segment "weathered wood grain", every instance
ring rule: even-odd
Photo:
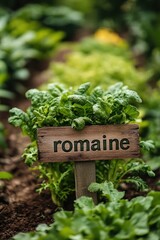
[[[76,196],[76,198],[78,198],[82,196],[86,196],[91,197],[93,198],[95,205],[97,202],[97,194],[94,192],[89,192],[88,189],[89,185],[94,182],[96,182],[96,176],[95,161],[87,161],[83,162],[75,162],[74,168],[75,178]]]
[[[37,136],[38,140],[39,160],[43,162],[56,162],[79,161],[107,160],[125,158],[135,158],[140,156],[139,137],[139,126],[136,124],[124,124],[120,125],[98,125],[86,126],[83,130],[79,131],[72,128],[68,126],[64,127],[47,127],[39,128]],[[83,147],[84,147],[81,151],[78,144],[75,152],[74,149],[74,142],[78,141],[81,140],[85,140],[89,141],[90,146],[89,151],[84,143]],[[118,146],[116,150],[116,143],[113,142],[112,149],[109,149],[109,140],[117,139]],[[60,141],[59,140],[63,143],[56,146],[58,152],[54,152],[55,150],[53,143]],[[108,141],[107,143],[107,147],[104,146],[104,140]],[[126,143],[125,139],[128,139],[129,144]],[[66,152],[62,150],[62,145],[66,151]],[[99,146],[95,143],[98,141],[99,142]],[[121,141],[121,147],[119,146]],[[71,150],[71,145],[73,147]]]

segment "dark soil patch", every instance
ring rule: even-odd
[[[43,223],[50,224],[52,221],[52,215],[55,211],[57,207],[52,203],[51,198],[49,193],[45,193],[40,195],[36,192],[37,184],[36,176],[32,175],[30,171],[27,168],[22,162],[18,162],[16,169],[14,169],[15,173],[14,178],[10,181],[6,183],[4,188],[0,196],[0,239],[4,240],[8,239],[14,235],[19,232],[25,232],[34,230],[38,224]]]

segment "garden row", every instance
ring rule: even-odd
[[[25,93],[24,85],[19,80],[28,78],[29,73],[27,65],[30,60],[52,57],[57,45],[60,52],[68,52],[65,56],[64,62],[52,62],[47,70],[48,82],[42,85],[37,89],[31,89],[26,92],[26,97],[30,102],[30,106],[24,111],[17,108],[10,109],[9,123],[21,128],[23,134],[29,136],[31,142],[24,151],[23,158],[26,164],[33,170],[38,171],[41,182],[38,192],[49,189],[54,203],[58,206],[65,206],[66,201],[73,200],[71,196],[75,192],[74,163],[42,163],[38,162],[37,129],[45,126],[70,126],[78,131],[83,129],[87,125],[99,125],[137,123],[140,127],[140,144],[142,157],[135,159],[114,159],[110,161],[96,161],[96,183],[90,184],[89,191],[98,193],[98,202],[96,206],[89,197],[82,197],[76,200],[73,212],[60,211],[55,214],[51,226],[40,225],[35,232],[17,235],[12,239],[50,239],[54,238],[61,239],[126,239],[155,239],[159,240],[160,216],[159,193],[156,186],[152,189],[147,186],[148,179],[152,179],[157,173],[160,166],[160,130],[159,121],[160,117],[159,94],[160,89],[159,72],[151,65],[136,68],[137,60],[133,60],[133,48],[136,55],[139,50],[146,56],[151,52],[158,56],[158,45],[144,48],[145,41],[141,41],[131,49],[128,42],[110,30],[105,28],[100,29],[93,35],[84,39],[77,43],[60,42],[65,31],[59,26],[58,17],[53,18],[58,12],[58,8],[43,7],[38,5],[36,9],[30,6],[13,13],[2,12],[1,45],[1,69],[0,82],[1,86],[0,93],[4,97],[12,97],[11,88],[15,92]],[[125,191],[126,186],[135,188],[142,196],[134,198],[130,201],[126,198]],[[79,26],[82,21],[81,15],[76,12],[76,17],[68,26]],[[0,146],[5,147],[4,130],[2,126]],[[135,5],[132,17],[134,16],[136,9],[141,9],[141,5]],[[134,5],[126,5],[131,1],[123,1],[124,6],[129,8]],[[144,11],[143,17],[149,11]],[[68,16],[75,16],[69,12]],[[3,111],[5,106],[0,106]],[[67,22],[66,16],[63,22]]]

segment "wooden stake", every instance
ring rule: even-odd
[[[75,176],[76,194],[76,198],[78,198],[82,196],[86,196],[94,198],[93,199],[95,204],[97,204],[97,194],[95,193],[89,192],[88,189],[89,185],[93,182],[96,182],[96,176],[95,161],[82,161],[80,162],[75,162]]]

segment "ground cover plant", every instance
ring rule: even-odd
[[[133,122],[135,122],[138,117],[139,113],[137,105],[141,103],[141,99],[137,93],[121,83],[115,84],[105,91],[100,87],[90,88],[90,83],[87,82],[81,85],[76,89],[68,88],[54,84],[49,84],[47,90],[30,89],[26,94],[26,97],[31,101],[31,105],[25,112],[17,108],[10,109],[10,115],[9,122],[15,126],[21,128],[23,133],[28,135],[31,139],[31,143],[25,150],[23,154],[24,161],[30,166],[34,166],[35,163],[40,172],[40,176],[43,180],[39,191],[49,188],[51,192],[53,202],[60,206],[75,190],[74,184],[73,169],[73,163],[53,163],[41,164],[38,162],[37,135],[37,129],[46,126],[71,126],[77,130],[81,130],[87,125],[123,124]],[[115,160],[107,162],[97,162],[97,181],[102,182],[106,180],[113,182],[115,187],[119,186],[121,182],[132,182],[139,189],[144,190],[146,185],[140,175],[141,172],[153,177],[155,175],[142,159],[137,159],[137,161],[130,159],[127,161],[119,160]],[[127,174],[131,174],[128,178]]]
[[[102,184],[92,183],[89,188],[93,191],[101,191],[106,201],[95,205],[92,199],[84,196],[76,200],[74,204],[74,211],[60,211],[54,214],[54,222],[52,225],[48,226],[44,224],[38,226],[36,232],[24,233],[20,233],[12,238],[14,240],[19,240],[23,238],[27,240],[45,240],[54,238],[64,240],[71,240],[75,239],[84,240],[94,239],[103,240],[109,239],[118,240],[122,239],[135,240],[153,239],[158,240],[160,232],[159,225],[160,227],[160,219],[159,215],[160,211],[160,206],[159,201],[160,193],[152,191],[145,197],[141,196],[134,198],[130,201],[123,199],[124,192],[119,192],[113,188],[113,184],[110,182],[105,182]]]

